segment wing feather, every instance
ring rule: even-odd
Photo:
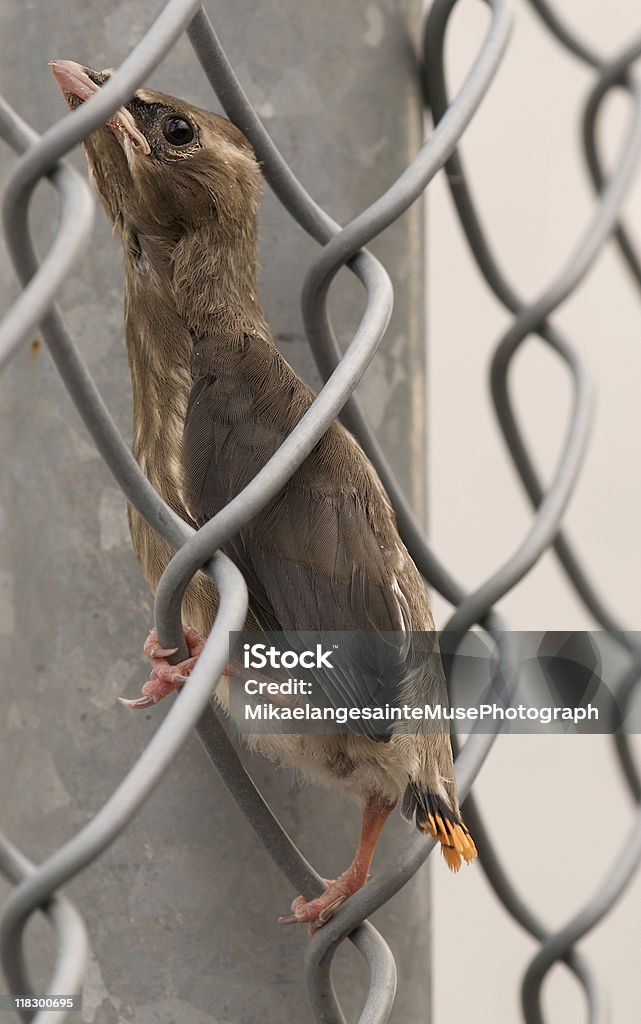
[[[335,422],[281,492],[254,519],[223,547],[244,575],[249,591],[251,608],[264,629],[274,631],[373,631],[379,634],[406,634],[410,631],[433,628],[420,576],[398,540],[394,517],[382,485],[355,440]],[[313,394],[294,373],[269,341],[244,335],[200,340],[195,347],[193,365],[194,381],[185,418],[182,458],[186,504],[195,522],[201,527],[244,487],[268,461],[313,401]],[[329,688],[328,699],[340,704],[359,684],[338,673],[322,686]]]

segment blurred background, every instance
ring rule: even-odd
[[[430,539],[441,557],[468,588],[481,583],[519,544],[531,520],[531,506],[510,462],[492,407],[487,376],[492,352],[511,319],[487,288],[471,260],[442,173],[428,190],[428,479]],[[525,2],[517,2],[512,39],[496,79],[461,146],[472,189],[500,263],[516,290],[528,300],[536,298],[560,269],[589,220],[595,198],[581,147],[580,124],[594,74],[559,45]],[[622,778],[609,737],[511,737],[498,740],[474,788],[496,844],[518,889],[550,927],[563,924],[603,880],[632,822],[633,804]],[[595,420],[585,465],[565,518],[568,532],[601,595],[629,629],[639,629],[641,475],[639,465],[641,426],[641,301],[615,246],[608,244],[584,283],[552,318],[587,364],[596,392]],[[472,993],[478,1019],[504,1024],[520,1018],[519,981],[537,946],[503,911],[477,869],[452,878],[434,867],[433,876],[435,1020],[458,1020],[470,1012]],[[545,480],[554,467],[569,413],[570,386],[567,371],[539,339],[529,338],[516,357],[510,379],[519,419]],[[611,914],[581,945],[606,989],[614,1022],[636,1019],[641,996],[641,880],[638,876]],[[513,629],[556,630],[595,628],[551,553],[498,606]],[[591,0],[564,0],[554,8],[580,37],[605,56],[613,56],[639,32],[634,7],[622,0],[605,5]],[[454,12],[447,48],[451,95],[476,52],[488,18],[483,5],[460,5]],[[582,994],[565,968],[555,967],[544,984],[544,1005],[550,1021],[586,1019]],[[627,96],[615,90],[605,102],[599,139],[607,167],[619,150],[630,112]],[[641,239],[641,179],[629,193],[624,209],[632,234]],[[449,608],[437,599],[437,622],[442,624]],[[467,923],[483,921],[483,937]]]

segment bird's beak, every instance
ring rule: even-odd
[[[49,65],[56,80],[70,109],[74,109],[100,91],[101,85],[110,77],[110,73],[103,72],[98,73],[75,62],[67,60],[52,60]],[[149,155],[151,151],[147,140],[137,127],[132,115],[126,107],[121,107],[106,123],[106,127],[110,129],[119,141],[126,153],[132,148],[144,155]]]

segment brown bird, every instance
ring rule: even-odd
[[[194,527],[203,526],[256,475],[283,442],[315,398],[278,352],[261,308],[256,285],[257,214],[261,190],[261,173],[250,143],[229,120],[170,96],[142,88],[103,127],[84,140],[91,180],[122,242],[124,252],[126,339],[133,393],[133,452],[144,473],[173,510]],[[242,571],[249,590],[248,630],[366,631],[404,637],[435,630],[423,582],[398,533],[394,514],[379,478],[356,440],[335,421],[282,491],[222,549]],[[439,841],[448,866],[456,871],[477,853],[459,812],[449,734],[392,728],[383,736],[360,733],[244,736],[257,750],[319,784],[354,792],[364,803],[361,836],[353,863],[317,900],[296,899],[284,923],[304,922],[319,928],[366,880],[376,843],[389,813],[402,797],[402,815]],[[135,706],[149,706],[184,683],[213,624],[217,605],[216,588],[200,573],[189,586],[183,608],[186,639],[192,658],[178,666],[169,664],[153,630],[144,648],[152,663],[151,677]],[[130,507],[130,530],[139,564],[152,592],[174,552]],[[71,109],[98,92],[113,71],[96,72],[73,62],[57,60],[50,66]],[[399,681],[397,701],[419,707],[443,691],[442,670],[432,657]],[[242,673],[234,661],[218,685],[215,698],[227,709],[230,687],[242,684]]]

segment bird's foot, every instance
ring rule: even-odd
[[[395,805],[394,801],[385,800],[380,794],[373,793],[368,796],[364,805],[359,843],[352,863],[336,880],[328,883],[328,887],[322,895],[309,901],[302,896],[296,897],[291,906],[292,914],[279,918],[279,923],[286,924],[305,923],[309,925],[309,931],[311,935],[330,920],[344,902],[364,885],[367,879],[375,847],[385,822]]]
[[[151,662],[152,668],[149,680],[143,685],[141,698],[131,700],[121,697],[117,699],[128,709],[141,709],[153,706],[170,693],[184,685],[204,647],[205,640],[194,628],[187,626],[184,629],[184,637],[189,651],[190,657],[177,664],[171,664],[167,659],[177,652],[177,648],[165,649],[160,646],[156,629],[152,629],[144,645],[144,652]]]
[[[311,936],[332,918],[342,904],[352,895],[362,887],[366,878],[349,869],[337,879],[332,881],[326,880],[328,887],[322,895],[312,900],[306,900],[304,896],[298,896],[291,904],[291,914],[279,918],[279,924],[307,924]]]

